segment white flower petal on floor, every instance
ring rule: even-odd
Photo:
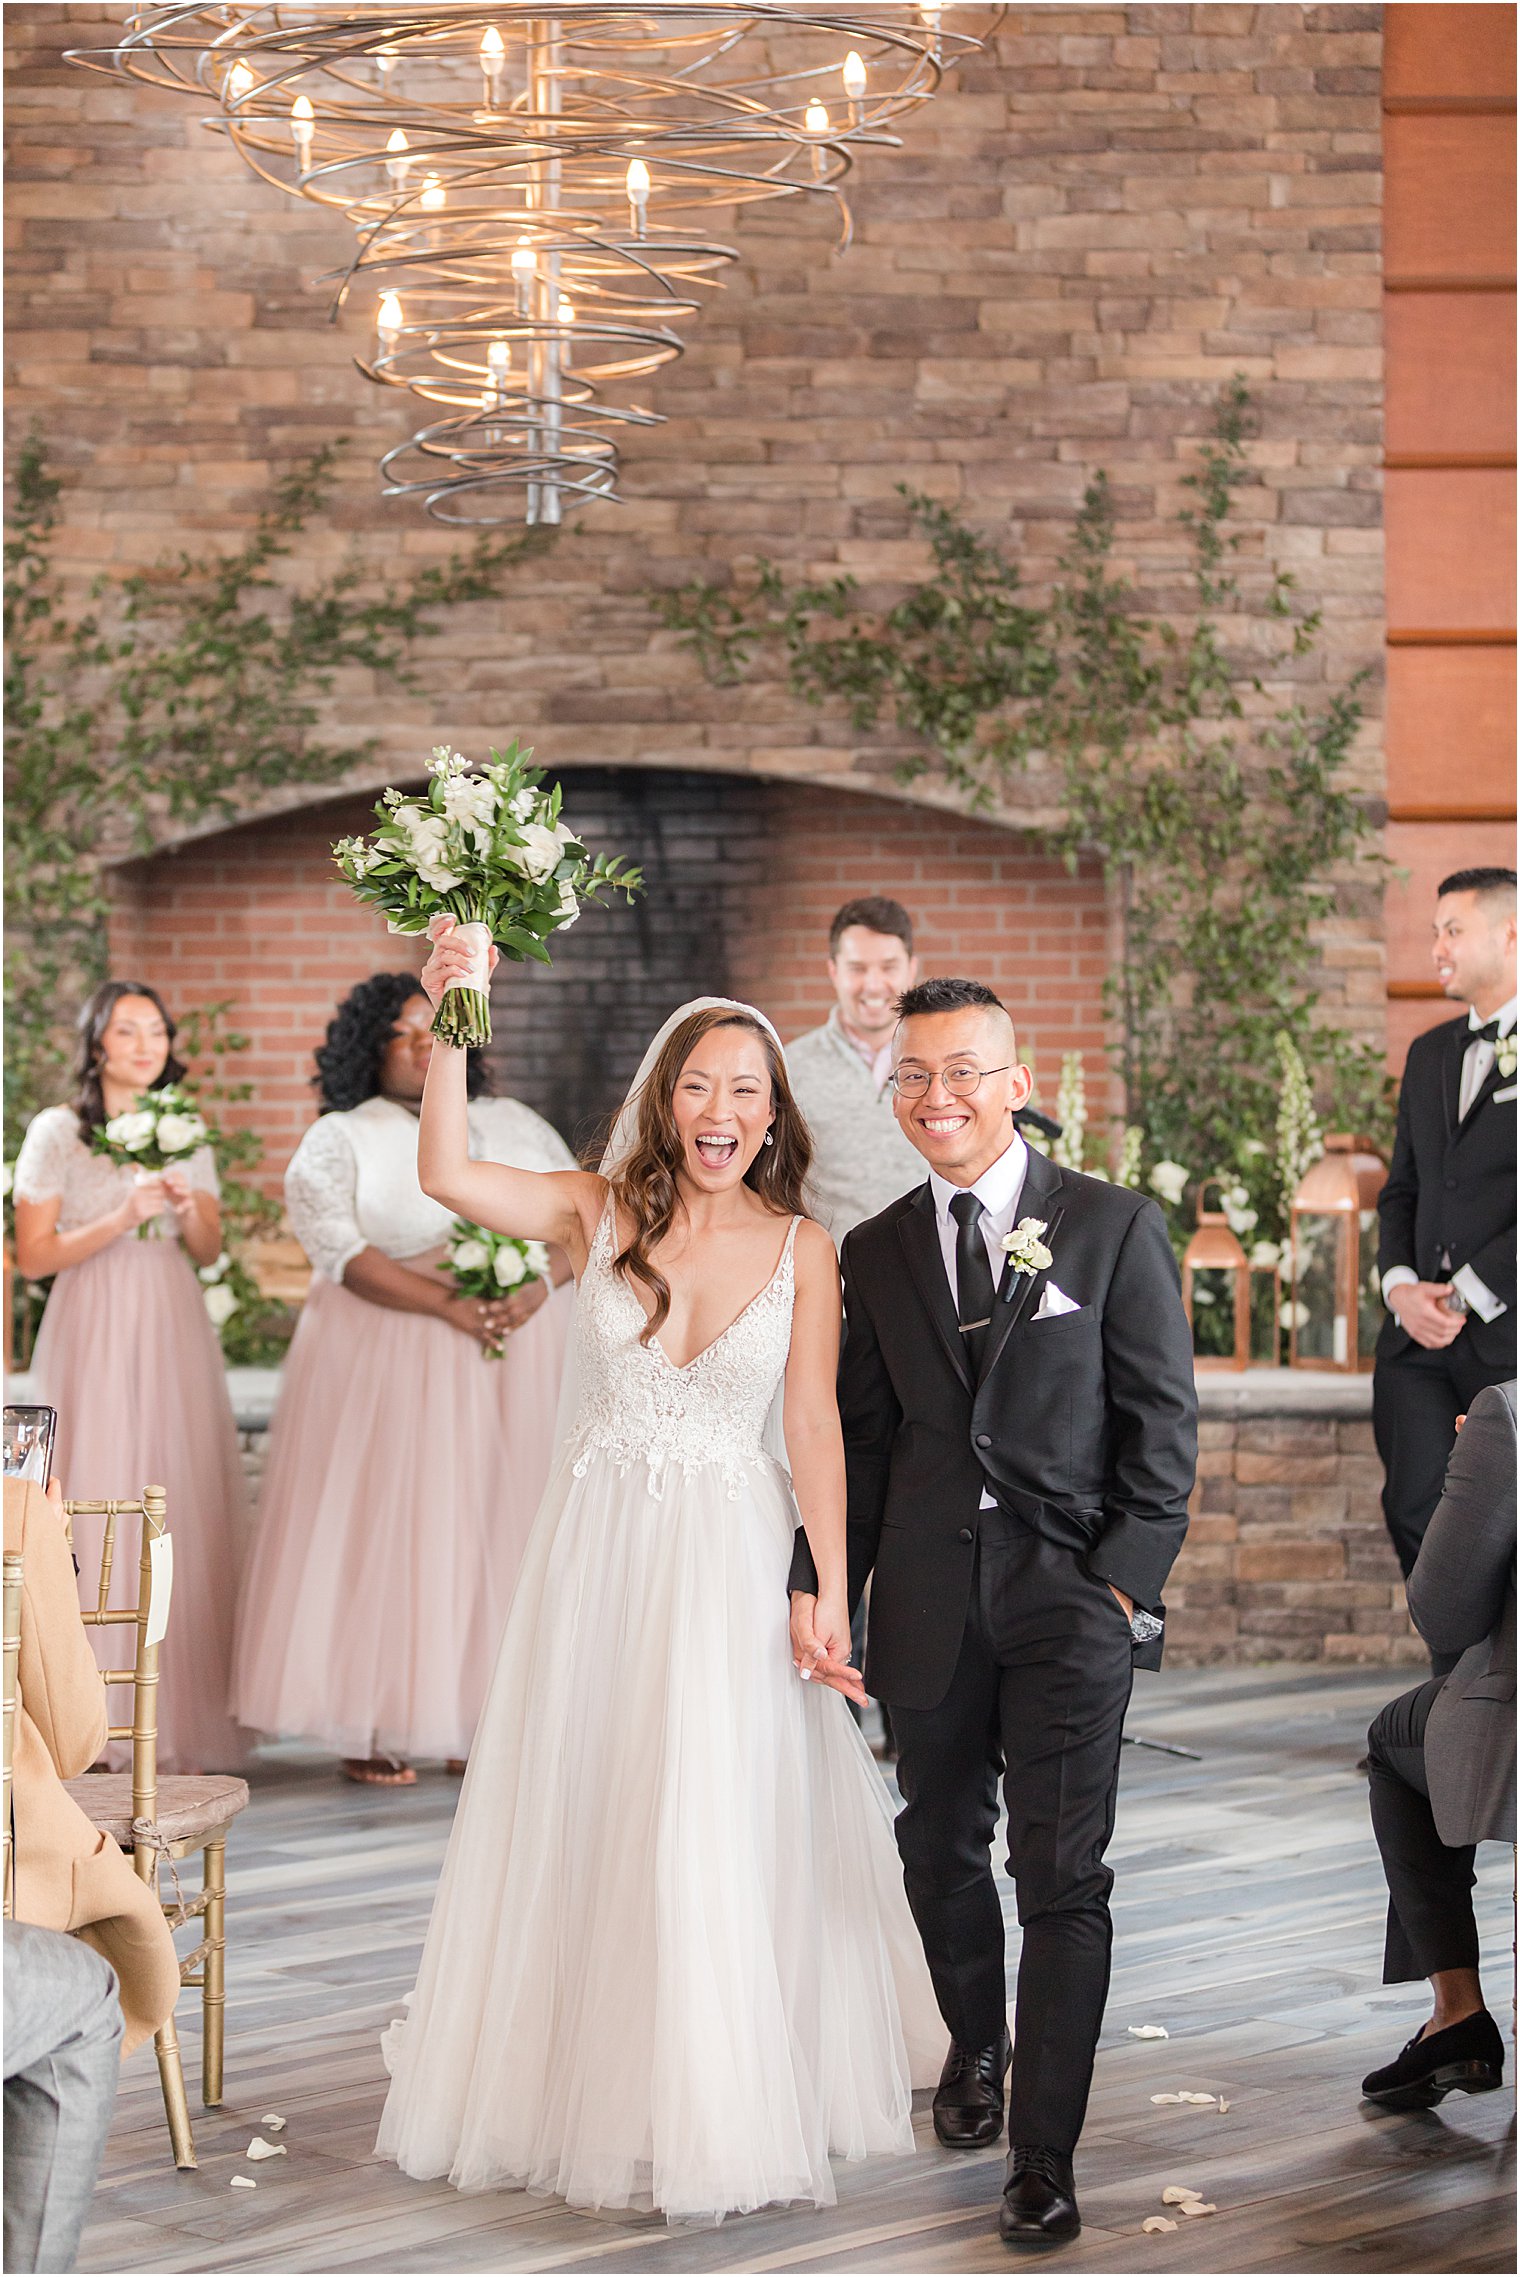
[[[250,2143],[245,2155],[249,2160],[260,2161],[287,2154],[288,2146],[272,2144],[257,2136]]]
[[[1181,2210],[1185,2217],[1204,2216],[1211,2215],[1218,2210],[1214,2203],[1190,2200],[1183,2203]]]
[[[1169,2185],[1162,2191],[1162,2203],[1168,2205],[1181,2205],[1191,2201],[1201,2200],[1202,2193],[1187,2186],[1177,2185]]]
[[[1140,2039],[1163,2040],[1170,2038],[1166,2028],[1158,2025],[1136,2025],[1127,2028],[1129,2035]]]
[[[281,2114],[267,2113],[261,2116],[260,2125],[272,2132],[282,2131],[286,2125],[286,2120]]]
[[[237,2175],[230,2178],[230,2188],[249,2189],[256,2189],[257,2183],[253,2178]]]
[[[1177,2222],[1164,2216],[1154,2215],[1147,2218],[1142,2225],[1143,2232],[1150,2234],[1173,2232],[1178,2228]]]

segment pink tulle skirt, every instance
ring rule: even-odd
[[[464,1757],[473,1739],[529,1530],[547,1479],[573,1290],[556,1291],[493,1360],[457,1330],[430,1316],[387,1309],[317,1278],[287,1358],[238,1628],[233,1699],[242,1721],[259,1731],[316,1742],[343,1756]]]
[[[220,1348],[193,1269],[177,1241],[127,1235],[56,1277],[31,1363],[38,1399],[59,1410],[55,1471],[68,1497],[96,1499],[131,1497],[148,1484],[164,1485],[175,1558],[171,1615],[161,1654],[158,1700],[159,1768],[168,1771],[234,1771],[250,1744],[229,1719],[227,1703],[235,1609],[247,1530],[247,1498]],[[139,1536],[131,1521],[118,1534],[110,1602],[123,1606],[136,1601]],[[104,1520],[81,1517],[74,1524],[82,1595],[93,1606]],[[133,1648],[130,1629],[91,1630],[101,1666],[129,1667]],[[121,1688],[110,1696],[112,1722],[130,1722],[130,1696]],[[124,1747],[111,1760],[126,1763]]]

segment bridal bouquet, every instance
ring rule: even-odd
[[[213,1142],[214,1134],[191,1093],[178,1086],[168,1085],[139,1094],[132,1108],[93,1128],[91,1149],[146,1178],[183,1163],[201,1147]],[[149,1237],[152,1221],[144,1221],[137,1229],[138,1239]]]
[[[513,1289],[547,1277],[550,1264],[549,1251],[542,1242],[501,1235],[467,1221],[456,1219],[443,1261],[460,1294],[492,1301]],[[503,1347],[499,1344],[487,1350],[487,1357],[500,1357]]]
[[[561,814],[561,789],[542,790],[542,771],[529,768],[531,753],[514,742],[505,753],[491,752],[489,765],[477,770],[460,754],[440,745],[432,754],[428,789],[410,796],[388,789],[375,808],[379,826],[366,837],[348,837],[334,846],[334,859],[358,899],[383,912],[394,932],[423,935],[441,914],[455,918],[476,959],[468,981],[451,984],[433,1022],[433,1033],[452,1045],[474,1046],[490,1041],[488,949],[492,941],[509,959],[550,963],[547,941],[576,920],[582,903],[621,890],[629,899],[643,885],[640,871],[615,857],[591,856]]]

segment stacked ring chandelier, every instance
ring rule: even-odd
[[[785,0],[673,0],[643,8],[604,0],[560,0],[552,12],[514,0],[356,6],[349,0],[135,7],[114,47],[74,51],[71,59],[214,104],[208,120],[266,182],[340,213],[353,230],[353,255],[331,274],[334,314],[356,295],[372,297],[376,346],[359,370],[427,406],[427,423],[380,461],[387,497],[417,497],[444,523],[556,522],[586,499],[616,497],[619,430],[658,422],[627,390],[683,351],[677,329],[740,256],[708,233],[712,214],[787,195],[831,201],[848,244],[847,181],[857,149],[898,148],[897,123],[936,92],[946,65],[979,48],[999,10],[917,0],[825,7]]]

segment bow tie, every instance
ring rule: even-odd
[[[1465,1044],[1469,1045],[1480,1042],[1486,1042],[1492,1045],[1496,1045],[1500,1035],[1499,1018],[1496,1016],[1486,1023],[1470,1030]]]

